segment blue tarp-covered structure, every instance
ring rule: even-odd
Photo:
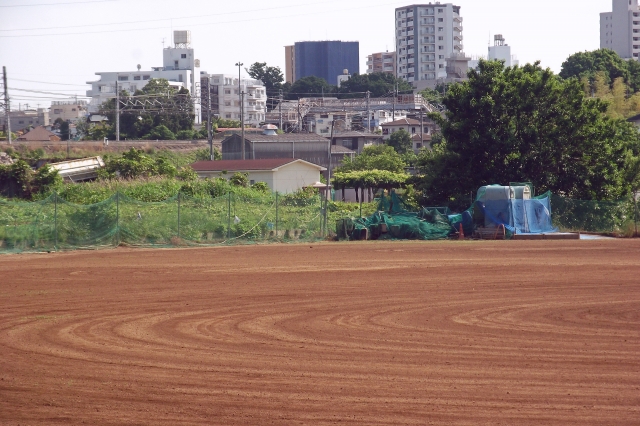
[[[476,218],[484,219],[483,225],[488,228],[503,225],[511,234],[540,234],[557,232],[557,228],[553,228],[551,217],[551,205],[550,201],[551,193],[546,193],[537,197],[531,197],[531,189],[527,186],[506,186],[492,185],[480,188],[474,207],[477,211]]]

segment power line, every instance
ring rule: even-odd
[[[291,18],[313,15],[317,15],[319,13],[333,13],[341,11],[356,10],[362,9],[360,7],[350,7],[346,8],[328,10],[325,12],[312,12],[278,16],[276,17],[267,16],[248,19],[244,19],[225,21],[218,21],[195,24],[187,24],[191,27],[207,26],[225,24],[262,21],[263,20],[269,20]],[[113,33],[132,32],[141,31],[158,30],[160,29],[165,30],[167,26],[162,26],[160,27],[152,27],[128,29],[123,29],[96,31],[82,32],[58,33],[31,34],[15,35],[0,35],[0,38],[36,37],[53,36],[79,35]],[[377,6],[383,6],[389,4],[385,2],[367,5],[369,8]]]
[[[330,1],[326,1],[284,6],[272,7],[239,11],[224,12],[208,14],[203,14],[179,17],[131,21],[110,23],[101,23],[81,25],[74,25],[74,28],[106,26],[121,25],[136,24],[152,22],[172,21],[184,19],[202,18],[227,15],[251,13],[264,11],[284,9],[288,9],[295,7],[311,6],[332,3],[338,3],[343,1],[341,0],[332,0]],[[55,27],[25,28],[15,29],[0,29],[0,32],[15,31],[32,31],[39,30],[62,29],[68,28],[68,26],[57,26]]]
[[[49,82],[30,80],[14,78],[11,78],[11,81],[18,81],[25,82],[38,83],[47,84],[58,85],[71,86],[84,87],[88,86],[86,84],[82,85],[71,84],[65,83],[59,83]]]
[[[95,3],[112,2],[118,0],[95,0],[91,1],[87,1],[69,2],[45,3],[34,3],[30,4],[10,5],[0,5],[0,7],[5,8],[21,7],[42,6],[56,6],[60,5],[79,4]]]
[[[41,94],[50,94],[60,96],[65,96],[76,97],[74,96],[83,97],[88,97],[86,96],[72,94],[56,93],[44,91],[33,90],[10,87],[11,90],[26,92]]]

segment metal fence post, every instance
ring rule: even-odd
[[[177,225],[178,225],[177,230],[178,239],[182,238],[181,237],[180,227],[181,223],[181,194],[182,193],[178,192],[178,206]]]
[[[635,232],[634,237],[638,238],[638,221],[639,217],[638,204],[637,194],[634,193],[632,196],[634,201],[635,211],[635,216],[634,220],[635,228]]]
[[[120,191],[116,192],[116,247],[118,247],[120,243],[120,236],[119,215],[119,192]]]
[[[58,251],[57,250],[58,241],[57,220],[57,192],[54,192],[54,250]]]
[[[275,237],[277,240],[278,236],[278,222],[279,218],[278,201],[278,192],[276,192],[275,195],[276,212],[275,213]]]
[[[228,230],[227,234],[227,238],[231,238],[231,227],[230,229],[231,221],[231,216],[230,218],[231,210],[231,190],[228,194],[228,226],[227,230]]]

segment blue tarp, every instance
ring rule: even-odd
[[[507,230],[520,234],[536,234],[558,232],[557,228],[553,227],[551,217],[550,199],[548,196],[537,199],[488,200],[484,202],[476,201],[476,207],[482,210],[487,220],[493,224],[498,225],[504,225]]]

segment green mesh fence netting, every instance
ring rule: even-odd
[[[97,204],[80,205],[67,202],[55,194],[40,202],[24,202],[9,200],[0,200],[0,253],[10,253],[102,248],[121,245],[159,247],[258,243],[273,241],[310,241],[322,239],[325,229],[322,200],[319,196],[303,199],[277,194],[270,194],[258,197],[247,197],[231,193],[219,198],[193,198],[180,194],[164,201],[155,203],[141,202],[119,194]]]
[[[603,233],[629,236],[636,233],[640,218],[637,201],[632,197],[626,200],[610,201],[589,201],[577,200],[551,195],[551,202],[553,212],[552,219],[554,225],[561,231]]]

